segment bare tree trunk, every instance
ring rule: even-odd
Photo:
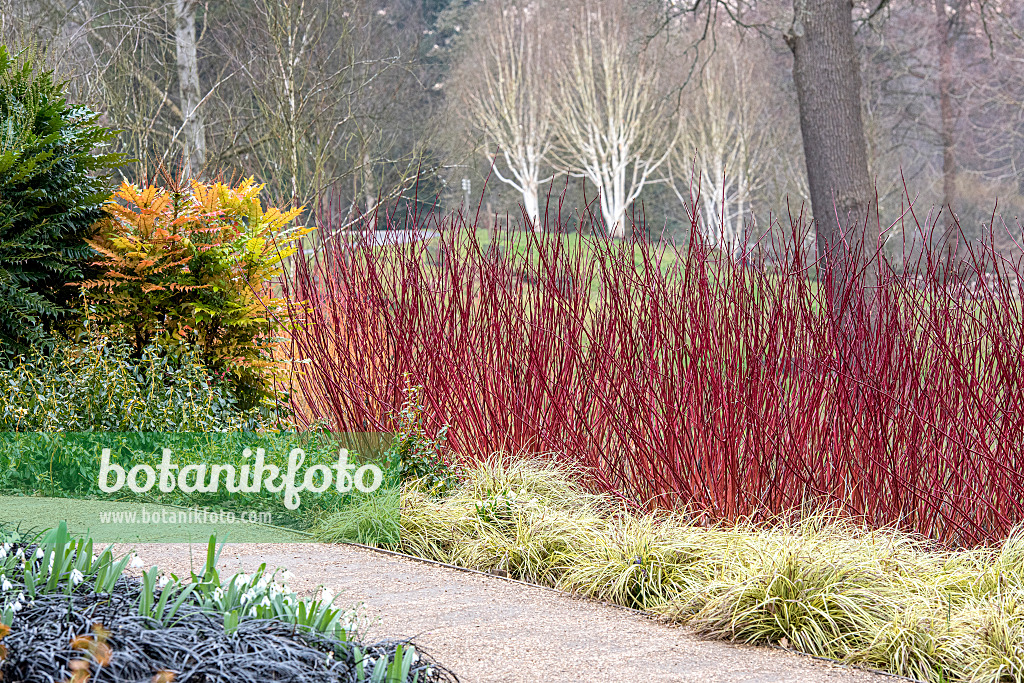
[[[539,183],[533,179],[527,179],[522,185],[522,189],[523,207],[528,217],[529,221],[533,223],[534,232],[543,232],[543,224],[539,217]]]
[[[953,62],[951,21],[946,14],[946,0],[934,0],[936,19],[936,34],[939,59],[939,95],[941,126],[941,140],[943,156],[943,202],[948,209],[952,217],[956,200],[956,173],[953,136],[954,118],[952,98]],[[941,254],[948,268],[953,268],[960,236],[954,224],[944,233]]]
[[[195,11],[197,0],[174,0],[175,33],[180,100],[182,116],[182,135],[184,154],[182,171],[185,177],[195,177],[203,168],[206,161],[206,149],[205,128],[202,113],[199,108],[201,100],[199,81],[195,23]]]
[[[853,275],[863,269],[863,285],[870,294],[877,282],[878,271],[875,257],[879,237],[877,223],[867,219],[873,190],[868,174],[865,138],[861,112],[861,82],[853,32],[852,7],[850,0],[794,0],[794,28],[787,40],[794,56],[794,78],[797,92],[804,152],[819,255],[833,266],[845,288]]]
[[[949,18],[945,15],[945,0],[935,0],[936,23],[939,57],[939,90],[941,125],[941,137],[943,153],[943,181],[944,203],[951,208],[956,198],[956,174],[953,141],[953,132],[954,118],[952,100],[952,81],[953,75],[952,50]]]
[[[365,198],[366,206],[365,211],[367,215],[372,213],[376,205],[377,196],[374,181],[372,161],[368,152],[364,151],[362,157],[362,175],[363,193]]]
[[[878,256],[879,225],[868,216],[873,192],[868,174],[865,136],[861,112],[861,82],[854,38],[851,0],[794,0],[794,28],[787,40],[794,55],[794,73],[811,204],[815,225],[823,292],[833,330],[843,349],[845,370],[854,380],[846,417],[855,421],[861,405],[861,383],[867,380],[874,329],[879,269]]]
[[[610,175],[610,181],[607,185],[606,194],[602,196],[602,204],[604,208],[604,218],[609,230],[609,236],[616,239],[623,239],[626,235],[625,215],[626,211],[626,166],[616,167]]]

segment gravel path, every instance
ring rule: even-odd
[[[286,567],[293,572],[292,588],[306,595],[322,584],[340,593],[337,605],[360,603],[373,622],[368,638],[409,637],[467,683],[550,683],[590,681],[696,682],[700,681],[874,683],[897,679],[841,666],[778,650],[703,640],[685,628],[671,627],[634,612],[495,577],[459,571],[357,547],[341,545],[279,543],[273,544],[226,544],[218,566],[229,575],[239,571],[251,572],[265,561],[269,568]],[[181,544],[137,545],[141,561],[180,575],[189,571],[191,556],[200,568],[205,557],[205,546]]]

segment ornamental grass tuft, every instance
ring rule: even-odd
[[[399,550],[419,557],[503,575],[658,614],[668,621],[687,624],[708,636],[755,644],[770,644],[934,683],[954,681],[1020,681],[1024,673],[1024,533],[1016,532],[998,546],[952,551],[919,536],[892,529],[871,529],[837,513],[823,512],[796,519],[711,525],[697,524],[681,514],[635,510],[606,494],[594,495],[578,484],[582,472],[550,460],[494,455],[464,469],[462,483],[443,498],[410,484],[402,491]]]

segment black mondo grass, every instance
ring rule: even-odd
[[[365,645],[349,640],[350,632],[337,627],[336,611],[317,601],[285,599],[297,610],[268,618],[266,610],[238,609],[224,601],[237,585],[237,576],[222,584],[215,568],[216,545],[212,538],[206,567],[188,583],[178,584],[176,578],[155,589],[155,568],[139,579],[122,575],[129,558],[115,559],[107,549],[95,555],[89,539],[71,539],[62,524],[56,531],[29,539],[9,535],[0,547],[0,676],[2,683],[137,683],[255,683],[265,681],[286,681],[294,683],[457,683],[457,677],[403,640],[391,640]],[[267,584],[252,582],[243,584],[249,591]],[[260,599],[258,594],[249,600],[250,608]]]
[[[164,680],[182,683],[289,681],[296,683],[372,681],[376,661],[392,662],[403,659],[402,650],[413,653],[404,642],[384,642],[362,647],[321,636],[280,621],[254,618],[241,620],[233,633],[228,633],[220,619],[195,606],[186,607],[171,626],[162,627],[149,618],[133,614],[134,601],[128,595],[42,595],[18,614],[10,634],[3,640],[9,654],[0,668],[5,683],[47,683],[73,679],[74,674],[88,665],[91,681],[144,682]],[[456,677],[419,654],[404,677],[384,676],[381,681],[456,682]],[[97,652],[98,644],[106,644],[105,655]],[[99,623],[107,635],[97,635]]]

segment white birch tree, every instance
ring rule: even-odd
[[[584,177],[596,186],[600,195],[601,211],[610,237],[625,237],[627,209],[648,184],[661,180],[653,175],[668,159],[677,141],[678,129],[670,115],[670,103],[660,89],[659,62],[653,50],[634,50],[621,21],[601,9],[585,9],[580,23],[566,38],[568,52],[556,79],[553,108],[557,139],[556,156],[571,173]]]
[[[753,196],[762,186],[761,168],[769,161],[771,133],[765,116],[771,97],[758,69],[757,55],[736,41],[718,40],[715,53],[707,62],[699,80],[684,96],[680,112],[680,142],[671,162],[673,169],[671,187],[680,202],[687,207],[698,195],[702,232],[709,243],[734,256],[745,246],[745,221]],[[688,193],[680,189],[680,177],[689,178]]]
[[[549,16],[536,3],[524,6],[505,0],[483,3],[476,14],[472,35],[463,57],[461,72],[463,114],[484,138],[483,152],[488,159],[498,156],[493,168],[496,177],[520,194],[526,219],[539,231],[543,224],[539,216],[540,186],[553,179],[549,169],[553,142],[548,41]]]

